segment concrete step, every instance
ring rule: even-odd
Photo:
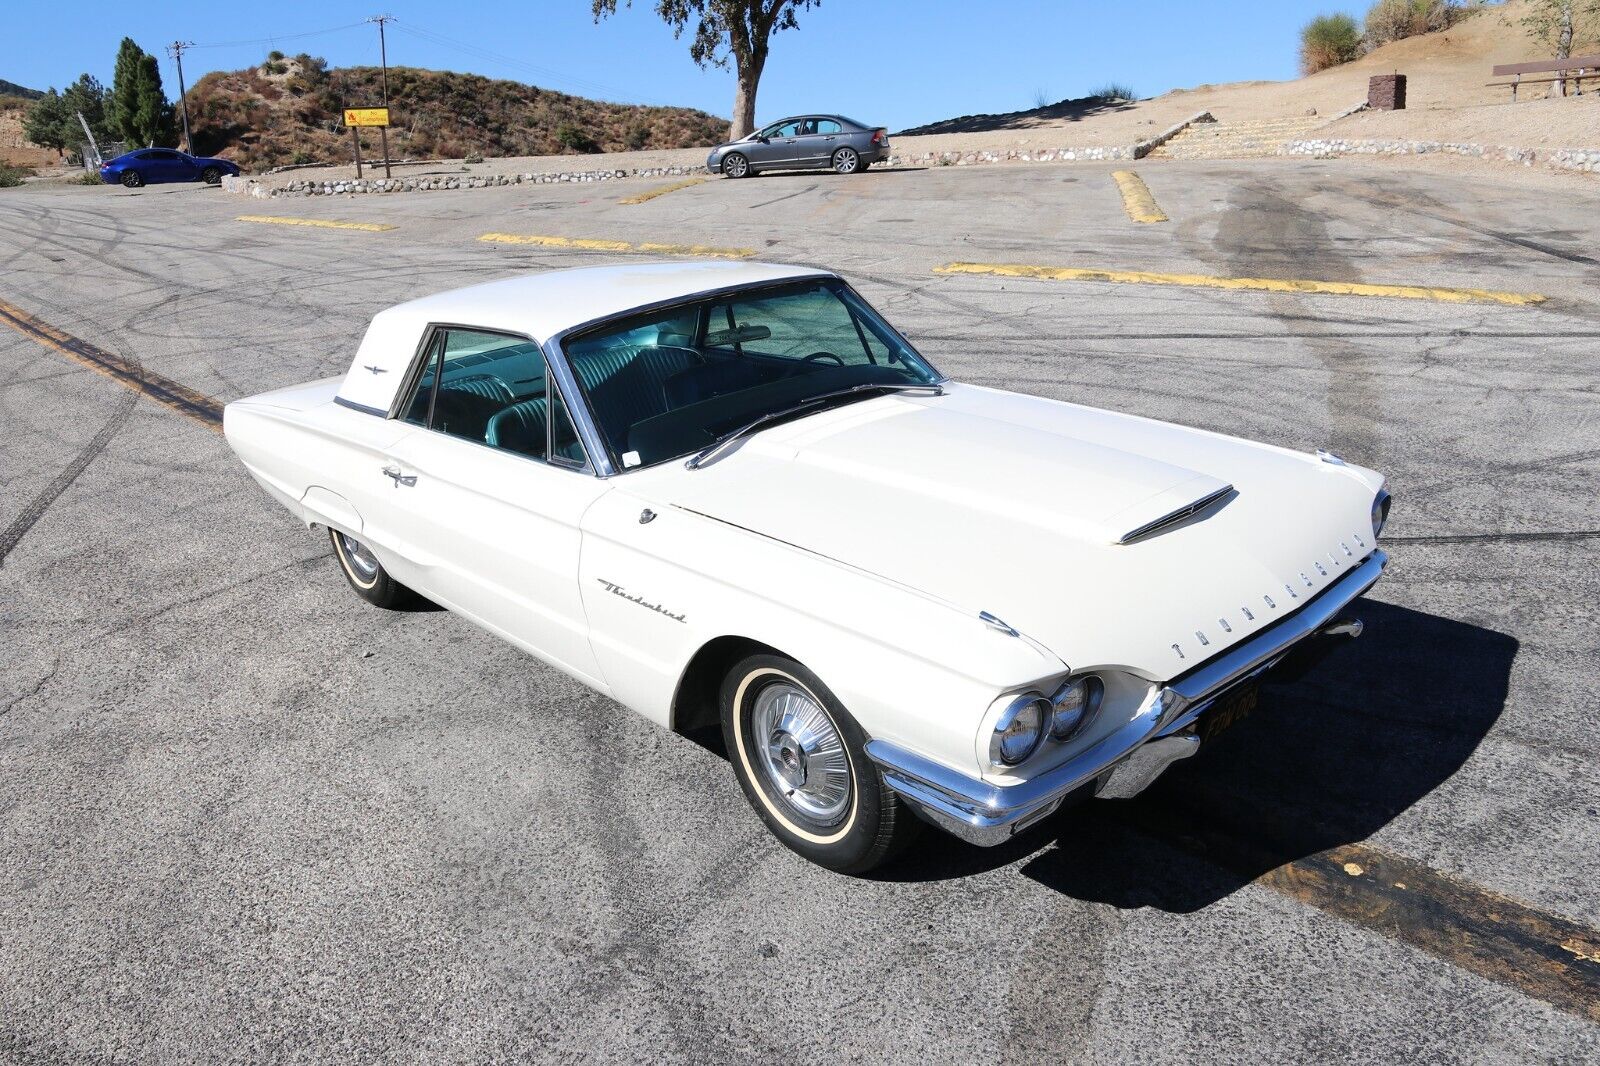
[[[1297,118],[1246,121],[1230,123],[1200,123],[1192,125],[1162,146],[1149,153],[1152,158],[1247,158],[1279,155],[1285,143],[1300,137],[1328,121],[1315,115]]]

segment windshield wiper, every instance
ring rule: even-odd
[[[889,391],[893,392],[922,391],[936,396],[944,394],[940,384],[896,383],[868,383],[815,395],[785,408],[764,414],[718,437],[708,446],[685,462],[686,469],[697,469],[720,453],[729,445],[762,426],[800,414],[807,413],[808,409],[830,400],[853,396],[871,391]]]

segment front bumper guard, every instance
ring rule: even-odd
[[[1339,616],[1379,579],[1388,558],[1379,550],[1292,615],[1156,690],[1125,725],[1053,768],[1026,781],[998,785],[963,773],[883,739],[869,740],[865,752],[879,768],[887,785],[931,822],[963,840],[981,846],[995,846],[1055,811],[1069,795],[1094,782],[1097,794],[1117,799],[1136,795],[1173,762],[1196,752],[1200,740],[1185,730],[1225,692],[1275,666],[1296,644],[1318,634],[1359,636],[1360,623]]]

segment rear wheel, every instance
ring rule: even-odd
[[[331,528],[329,533],[334,552],[350,585],[359,596],[376,606],[388,609],[396,609],[409,605],[417,598],[412,590],[396,581],[390,576],[369,546],[355,538]]]
[[[201,174],[201,179],[207,184],[215,185],[219,184],[222,176],[218,167],[206,167]]]
[[[749,163],[747,158],[739,153],[732,153],[723,159],[722,172],[727,178],[745,178],[749,173]]]
[[[860,156],[854,149],[847,147],[841,147],[832,154],[832,167],[838,174],[848,174],[855,173],[860,167]]]
[[[130,188],[137,188],[144,185],[144,181],[141,175],[136,171],[130,170],[123,173],[121,180],[121,184],[125,187]]]
[[[898,852],[918,824],[865,755],[865,734],[821,681],[801,664],[780,655],[756,654],[735,665],[723,683],[720,700],[725,743],[745,796],[772,833],[786,846],[815,863],[843,873],[857,874],[869,871]]]

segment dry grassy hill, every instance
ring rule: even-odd
[[[605,103],[507,80],[405,67],[390,67],[388,74],[393,127],[389,132],[390,151],[395,158],[461,158],[469,155],[508,156],[693,147],[718,143],[727,129],[727,120],[693,109]],[[230,157],[249,170],[293,163],[344,160],[350,153],[350,134],[341,122],[344,107],[373,106],[381,100],[381,71],[373,66],[326,70],[320,60],[301,55],[239,72],[206,74],[190,91],[189,102],[196,151]],[[365,151],[374,152],[379,138],[373,129],[364,136]]]

